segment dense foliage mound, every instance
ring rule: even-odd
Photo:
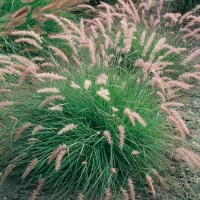
[[[200,55],[199,47],[188,49],[188,42],[200,39],[198,26],[200,5],[192,11],[183,15],[176,13],[161,14],[163,7],[163,0],[157,7],[157,17],[150,15],[151,1],[134,4],[131,0],[126,1],[119,0],[115,6],[111,6],[103,2],[96,8],[84,4],[76,6],[93,14],[91,19],[82,19],[77,24],[59,13],[46,12],[55,2],[46,5],[46,10],[38,15],[37,21],[40,25],[40,29],[26,30],[21,27],[7,24],[7,29],[2,32],[2,41],[6,41],[1,47],[0,64],[0,116],[2,120],[0,124],[3,157],[1,163],[4,168],[1,179],[2,184],[9,174],[31,183],[38,182],[37,187],[30,199],[35,199],[42,185],[61,193],[60,197],[64,198],[71,193],[76,193],[79,199],[111,199],[111,196],[122,195],[124,199],[135,199],[135,192],[139,187],[149,185],[153,198],[157,198],[153,180],[159,184],[165,194],[167,189],[159,173],[165,174],[165,170],[169,167],[169,156],[173,150],[177,159],[185,161],[189,164],[198,169],[200,159],[198,155],[183,147],[176,148],[181,143],[175,142],[177,138],[181,141],[192,135],[184,120],[179,113],[178,108],[184,105],[177,100],[182,91],[191,89],[193,80],[200,80],[199,64],[194,64],[195,58]],[[43,24],[56,24],[56,30],[41,32]],[[27,20],[22,11],[21,20]],[[180,28],[180,32],[176,34],[175,29]],[[54,9],[60,11],[60,5]],[[5,56],[5,48],[8,52]]]

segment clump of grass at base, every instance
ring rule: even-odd
[[[132,76],[125,72],[119,70],[107,69],[102,70],[93,68],[93,69],[84,70],[80,69],[79,72],[67,74],[68,80],[64,80],[56,82],[45,81],[44,85],[38,84],[36,90],[22,95],[18,92],[16,92],[14,107],[9,109],[10,113],[19,120],[17,122],[13,122],[13,126],[7,127],[7,133],[12,135],[10,154],[3,161],[4,166],[14,164],[15,166],[11,173],[13,177],[19,178],[23,176],[29,183],[35,183],[40,178],[45,179],[44,187],[62,191],[66,196],[76,191],[82,193],[86,199],[102,199],[106,188],[110,189],[114,193],[118,193],[120,187],[127,188],[127,179],[132,178],[136,187],[147,184],[145,177],[154,167],[159,172],[164,170],[167,165],[167,159],[166,155],[169,151],[170,137],[162,130],[166,128],[166,121],[158,106],[159,102],[158,97],[152,92],[147,83],[142,81],[139,83],[140,74],[132,74]],[[127,113],[127,109],[138,114],[142,119],[135,119],[135,125],[133,125]],[[46,88],[57,88],[60,93],[54,94],[36,92],[36,91]],[[37,162],[31,171],[24,177],[23,174],[30,162],[37,158]],[[45,104],[41,104],[47,97],[54,95],[61,95],[64,99],[58,98]],[[64,149],[62,158],[61,155],[60,168],[58,159],[59,155],[54,152],[60,145]],[[53,151],[55,156],[51,163],[48,163]],[[103,95],[98,92],[104,89],[108,91]],[[119,128],[120,126],[125,132],[120,135]],[[37,131],[33,132],[37,126],[43,126]],[[24,156],[18,160],[11,161],[22,155]],[[25,123],[27,128],[21,129]],[[94,84],[98,80],[100,84]],[[55,105],[60,106],[57,110]],[[65,126],[69,126],[64,130]]]

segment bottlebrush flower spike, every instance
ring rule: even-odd
[[[130,196],[130,200],[135,200],[135,192],[133,182],[131,178],[128,179],[129,192]]]
[[[102,2],[101,3],[98,7],[104,7],[106,10],[106,18],[105,18],[108,28],[108,29],[111,33],[112,25],[113,21],[111,11],[112,9],[113,8],[106,3]]]
[[[118,31],[115,38],[114,44],[117,49],[117,47],[118,43],[121,35],[122,34],[121,31]]]
[[[196,69],[200,69],[200,64],[197,64],[193,67]]]
[[[136,150],[133,150],[131,154],[133,155],[137,155],[141,153],[140,152]]]
[[[95,8],[89,5],[85,4],[80,4],[82,5],[77,5],[78,8],[89,8],[92,12],[96,12]]]
[[[49,72],[45,73],[41,73],[36,75],[36,77],[41,79],[42,78],[47,78],[48,79],[57,81],[58,80],[66,80],[66,78],[57,74],[51,73],[47,73]]]
[[[156,199],[156,194],[155,187],[154,187],[152,178],[148,175],[146,175],[146,179],[151,190],[153,198]]]
[[[198,49],[192,53],[188,56],[186,57],[182,64],[185,65],[196,57],[200,55],[200,49]]]
[[[139,114],[135,112],[132,112],[132,116],[136,119],[137,119],[137,120],[142,126],[146,127],[147,126],[145,122]]]
[[[69,63],[69,60],[63,51],[62,51],[56,47],[54,46],[49,46],[50,49],[56,53],[54,54],[60,57],[65,61],[68,63]]]
[[[140,45],[143,45],[145,41],[146,37],[146,31],[143,31],[142,36],[141,34]]]
[[[24,124],[17,132],[14,138],[15,139],[16,139],[24,132],[29,128],[33,125],[32,124],[28,122]]]
[[[8,115],[8,119],[9,118],[14,121],[18,121],[18,119],[12,115]]]
[[[45,105],[50,103],[55,100],[60,100],[64,101],[65,99],[65,97],[61,95],[53,95],[55,96],[50,96],[45,99],[39,106],[39,108],[41,108],[45,106]]]
[[[156,53],[162,49],[163,49],[163,45],[165,44],[166,38],[161,38],[157,43],[149,56],[151,61],[152,61],[155,54]]]
[[[63,111],[63,107],[59,105],[55,105],[55,106],[48,108],[48,110],[53,111]]]
[[[2,108],[6,106],[10,106],[14,105],[14,102],[12,101],[3,101],[1,102],[0,103],[0,108]]]
[[[106,85],[107,84],[108,76],[106,74],[102,74],[98,76],[95,82],[95,84],[99,85],[100,84]]]
[[[36,91],[38,92],[36,93],[59,93],[59,89],[55,88],[44,88]]]
[[[23,7],[15,12],[16,13],[11,14],[11,16],[9,14],[9,18],[10,17],[14,18],[12,19],[19,18],[23,17],[24,18],[30,10],[30,6],[25,6]]]
[[[182,82],[183,80],[184,79],[188,79],[193,78],[197,80],[200,80],[200,72],[194,72],[190,73],[186,73],[179,76],[179,78]]]
[[[112,194],[110,189],[105,189],[105,195],[104,200],[112,200]]]
[[[129,119],[134,127],[135,125],[135,120],[132,114],[132,111],[128,108],[127,107],[124,111],[124,115],[125,113],[129,118]]]
[[[112,106],[112,110],[113,112],[117,112],[119,110],[117,108],[113,107]]]
[[[35,61],[43,61],[45,59],[42,57],[36,56],[38,57],[34,57],[30,60]]]
[[[0,93],[7,92],[11,92],[11,90],[2,88],[0,89]]]
[[[171,107],[184,106],[184,104],[183,103],[175,102],[165,102],[161,104],[166,107]]]
[[[156,35],[156,32],[153,32],[147,42],[145,46],[144,47],[143,51],[142,56],[145,57],[154,39]]]
[[[16,165],[12,163],[8,165],[5,170],[1,178],[1,183],[0,183],[2,186],[4,182],[9,173],[11,172]]]
[[[125,45],[122,51],[123,52],[124,52],[128,53],[130,50],[132,44],[132,40],[135,39],[136,39],[133,35],[134,31],[135,33],[135,28],[130,28],[128,31],[128,35],[127,36],[124,40],[124,45]]]
[[[116,168],[111,168],[111,173],[116,174],[117,171]]]
[[[173,115],[169,115],[168,118],[174,125],[177,129],[181,137],[181,138],[185,139],[186,136],[184,132],[183,128],[177,120]]]
[[[170,22],[170,27],[171,27],[176,23],[178,22],[180,17],[181,17],[181,14],[179,13],[167,13],[163,16],[166,20],[168,17],[171,21]]]
[[[123,199],[125,200],[129,200],[129,196],[127,191],[121,187],[121,189],[120,189],[123,195]]]
[[[31,196],[30,200],[35,200],[37,197],[41,189],[43,184],[44,184],[44,179],[39,179],[37,183],[36,188],[33,192],[32,196]]]
[[[160,185],[160,186],[167,195],[167,188],[165,184],[164,185],[164,180],[163,179],[158,173],[156,169],[153,169],[151,170],[154,176]]]
[[[120,144],[120,148],[122,149],[124,145],[124,140],[125,134],[124,136],[125,132],[125,128],[121,125],[117,127],[119,128],[118,129],[120,137],[119,136]]]
[[[27,167],[25,171],[22,176],[23,181],[35,166],[38,162],[38,159],[36,158],[34,158]]]
[[[67,27],[62,21],[60,17],[59,19],[56,15],[50,14],[44,14],[44,17],[48,19],[56,21],[62,28],[64,31],[64,32],[68,33],[69,31],[68,32]]]
[[[88,90],[90,87],[92,83],[90,80],[85,80],[84,85],[85,90]]]
[[[40,67],[49,67],[54,68],[55,66],[56,65],[50,62],[44,62],[40,64]]]
[[[171,113],[169,109],[162,104],[161,103],[160,107],[166,114],[170,115]]]
[[[165,83],[167,85],[165,86],[172,87],[176,87],[181,88],[186,90],[190,90],[193,86],[194,85],[190,85],[181,81],[171,80]]]
[[[166,100],[166,99],[163,93],[159,91],[158,90],[157,94],[161,99],[164,103]]]
[[[109,145],[110,144],[111,146],[112,141],[110,132],[108,131],[104,131],[103,134],[106,139]]]
[[[66,149],[62,149],[59,153],[56,158],[56,162],[55,169],[57,171],[60,169],[61,161],[63,157],[66,153],[67,152]]]
[[[75,129],[76,129],[77,125],[71,124],[70,124],[66,126],[58,132],[58,135],[60,135],[66,132],[71,131]]]
[[[39,139],[35,138],[30,138],[26,141],[28,141],[28,143],[39,141],[41,141]]]
[[[40,125],[37,126],[33,129],[32,134],[34,134],[40,131],[44,130],[44,127]]]
[[[148,9],[149,11],[152,5],[153,1],[153,0],[148,0],[147,6],[148,4]]]
[[[25,57],[13,54],[12,53],[11,58],[14,58],[15,59],[23,65],[27,67],[28,68],[36,68],[37,70],[37,65],[33,62]]]
[[[52,152],[49,158],[47,163],[48,165],[52,162],[53,162],[54,159],[58,156],[61,151],[66,150],[66,146],[67,147],[64,143],[63,145],[61,145],[56,149]]]
[[[185,122],[177,111],[172,111],[173,115],[184,131],[188,136],[190,133],[189,128],[188,130],[187,126]]]
[[[135,112],[133,112],[128,108],[127,107],[124,111],[124,115],[125,113],[129,118],[133,126],[135,126],[135,119],[137,119],[137,120],[142,126],[146,127],[146,123],[145,122],[139,114]]]
[[[163,7],[164,0],[160,0],[159,5],[159,9],[160,11],[164,8]]]
[[[177,159],[185,161],[186,163],[193,167],[197,169],[200,169],[200,156],[192,151],[184,147],[181,147],[177,149],[176,152],[178,154]]]
[[[6,126],[1,123],[0,124],[0,127],[4,127]]]
[[[101,97],[107,101],[109,101],[110,100],[109,95],[109,91],[106,89],[101,88],[101,90],[97,91],[97,94]]]
[[[77,198],[77,200],[83,200],[84,196],[80,193]]]
[[[82,165],[86,165],[87,163],[87,161],[82,161],[81,163]]]
[[[22,43],[20,42],[25,43],[26,43],[31,45],[41,50],[42,49],[44,48],[34,40],[30,38],[18,38],[20,39],[15,39],[14,42],[17,43]]]
[[[134,6],[132,3],[132,8],[133,8],[132,10],[130,4],[128,4],[123,1],[123,0],[119,0],[117,1],[121,4],[120,6],[121,8],[120,9],[127,14],[132,16],[132,19],[135,21],[133,22],[140,21],[139,16],[137,10],[137,8],[136,10]],[[130,1],[128,2],[130,3]]]
[[[75,89],[80,89],[81,87],[73,82],[74,81],[71,81],[70,86]]]

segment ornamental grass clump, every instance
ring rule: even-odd
[[[109,194],[116,195],[121,188],[123,196],[126,190],[128,190],[133,199],[135,195],[135,189],[142,185],[147,185],[145,178],[147,174],[151,173],[151,169],[154,168],[159,172],[163,171],[168,164],[167,160],[167,156],[170,144],[172,141],[167,133],[163,132],[167,124],[163,114],[160,110],[158,105],[160,100],[155,93],[152,93],[147,81],[141,81],[138,85],[137,80],[142,74],[136,74],[129,77],[129,73],[114,69],[91,68],[85,71],[85,68],[73,73],[66,73],[67,79],[55,81],[45,80],[45,83],[36,84],[34,89],[29,93],[23,94],[16,90],[14,99],[8,92],[6,97],[14,100],[14,105],[4,112],[4,117],[11,113],[18,120],[11,123],[4,129],[5,135],[11,135],[10,148],[4,149],[9,152],[3,163],[8,166],[3,172],[2,184],[9,174],[20,179],[32,183],[36,183],[40,178],[44,180],[43,187],[54,189],[58,192],[62,192],[66,196],[72,193],[82,194],[85,199],[102,199],[104,195],[110,200]],[[25,86],[28,90],[32,88],[31,84],[30,86]]]
[[[59,191],[66,196],[71,193],[76,194],[78,199],[101,198],[110,199],[120,191],[124,199],[134,199],[138,188],[144,185],[150,188],[153,198],[156,198],[156,186],[160,185],[164,193],[168,192],[160,173],[167,167],[169,155],[168,150],[174,148],[171,136],[177,135],[181,141],[188,137],[191,133],[179,112],[179,108],[185,104],[180,103],[178,98],[183,90],[189,90],[193,87],[191,79],[200,80],[199,63],[194,64],[195,59],[200,55],[199,48],[188,49],[188,43],[194,40],[199,40],[199,16],[199,5],[192,11],[184,15],[173,13],[161,15],[162,7],[162,0],[157,8],[157,18],[149,15],[152,1],[142,2],[136,5],[130,0],[125,2],[120,0],[114,7],[102,2],[96,9],[88,5],[78,5],[79,9],[85,8],[97,13],[93,19],[81,19],[79,23],[75,23],[68,19],[56,13],[42,12],[42,23],[55,23],[59,26],[58,33],[53,32],[48,35],[39,34],[36,30],[16,30],[12,29],[6,37],[12,37],[13,42],[5,45],[11,47],[7,55],[0,54],[0,101],[1,137],[4,144],[2,151],[7,157],[1,162],[5,167],[1,180],[2,184],[9,174],[31,183],[39,182],[32,196],[32,200],[36,198],[41,186]],[[186,162],[194,167],[199,168],[198,163],[193,158],[199,159],[198,155],[185,148],[180,147],[175,151],[178,159]],[[174,27],[181,27],[179,35],[174,32]],[[168,129],[168,120],[172,125],[173,129]]]

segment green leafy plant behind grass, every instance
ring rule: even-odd
[[[193,8],[200,3],[199,0],[176,0],[175,2],[177,10],[177,11],[182,13],[183,14],[193,9]]]
[[[127,73],[112,69],[106,70],[92,68],[87,70],[84,69],[77,73],[68,74],[68,80],[64,80],[56,82],[45,81],[45,83],[36,87],[37,92],[31,91],[22,95],[18,92],[16,92],[14,108],[9,110],[9,114],[12,109],[12,116],[19,120],[15,123],[11,124],[6,129],[7,135],[11,134],[11,151],[7,161],[15,159],[17,161],[6,162],[9,166],[13,165],[12,175],[26,180],[33,183],[40,178],[45,179],[44,186],[64,192],[66,196],[74,191],[81,192],[86,198],[103,198],[106,187],[116,194],[120,189],[120,187],[127,189],[127,179],[130,178],[134,181],[135,187],[146,184],[145,176],[150,173],[151,169],[156,168],[160,173],[166,166],[166,154],[169,148],[170,140],[166,133],[163,133],[163,129],[166,128],[166,122],[159,110],[158,105],[159,101],[155,94],[151,93],[146,81],[138,83],[139,73],[131,76]],[[5,178],[6,170],[5,171],[2,180]],[[16,158],[24,155],[18,160]]]

